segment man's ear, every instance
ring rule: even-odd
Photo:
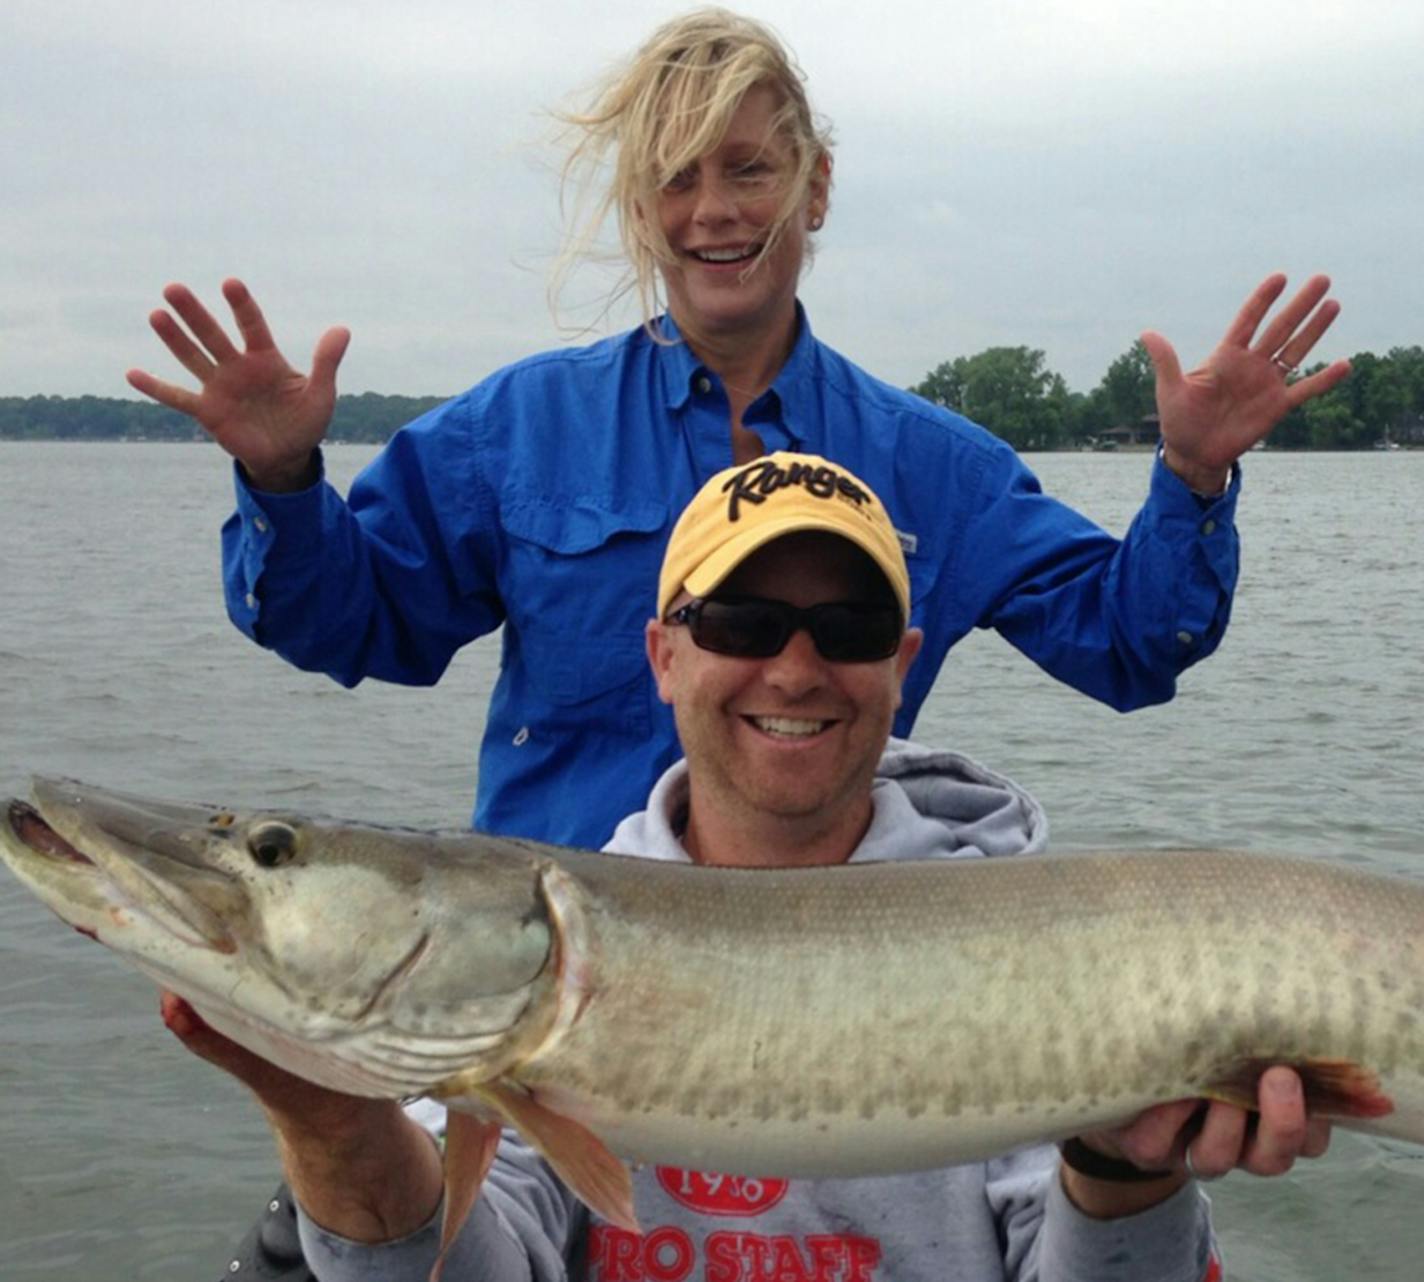
[[[923,644],[924,636],[922,629],[912,627],[906,629],[895,657],[896,687],[895,708],[899,708],[902,701],[903,683],[912,664]]]
[[[645,627],[645,649],[661,702],[671,705],[672,701],[671,688],[671,671],[674,645],[667,626],[654,617],[648,621]]]

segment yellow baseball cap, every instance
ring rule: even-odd
[[[658,585],[658,618],[665,617],[670,602],[684,589],[694,597],[704,597],[726,579],[748,556],[770,541],[797,531],[823,531],[845,537],[868,554],[888,579],[906,623],[910,613],[909,575],[899,538],[879,498],[849,470],[816,455],[779,452],[722,471],[706,482],[678,519],[665,553]]]

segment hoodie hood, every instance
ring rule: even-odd
[[[872,792],[874,812],[870,826],[851,858],[852,862],[1011,855],[1041,851],[1047,844],[1048,826],[1045,814],[1034,797],[1011,780],[956,752],[928,748],[892,737],[883,753]],[[686,762],[678,761],[663,774],[650,794],[648,808],[623,820],[604,850],[675,862],[691,862],[679,839],[685,826],[689,794]]]

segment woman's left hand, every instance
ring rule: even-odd
[[[1256,332],[1286,286],[1286,276],[1278,273],[1267,278],[1251,295],[1217,347],[1200,367],[1184,374],[1169,341],[1152,330],[1140,336],[1156,372],[1156,394],[1165,463],[1195,492],[1214,495],[1225,489],[1234,461],[1259,441],[1293,408],[1337,385],[1349,372],[1349,362],[1342,359],[1307,377],[1287,381],[1338,315],[1339,303],[1325,298],[1331,283],[1326,275],[1313,276],[1257,337]]]

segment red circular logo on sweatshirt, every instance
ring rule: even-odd
[[[656,1169],[657,1179],[666,1192],[678,1202],[699,1213],[721,1216],[755,1217],[774,1206],[784,1197],[788,1186],[788,1180],[726,1175],[661,1166]]]

